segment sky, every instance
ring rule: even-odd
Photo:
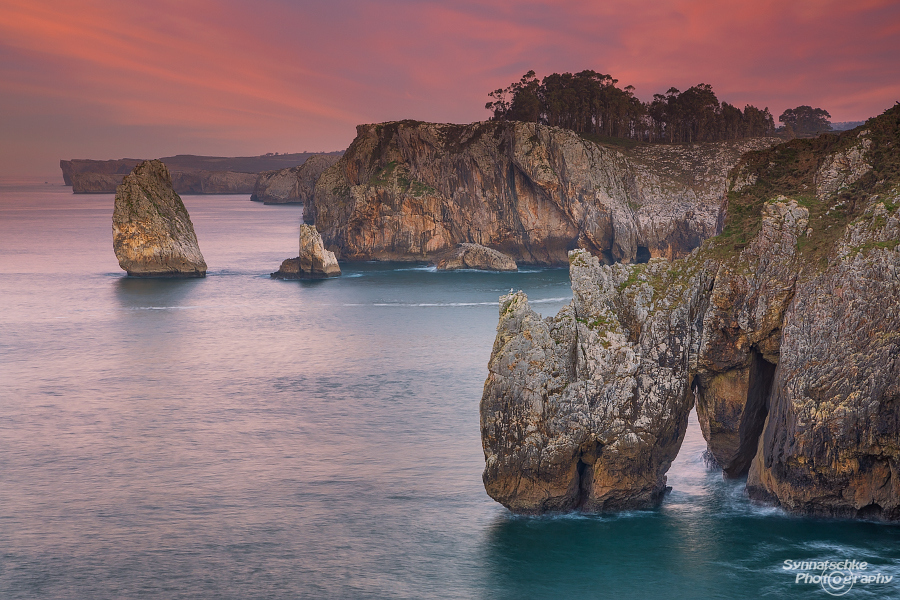
[[[634,86],[643,101],[674,86],[682,90],[699,83],[711,83],[720,101],[769,108],[776,117],[785,109],[805,104],[829,110],[833,121],[858,121],[882,113],[900,99],[900,3],[896,0],[751,0],[431,1],[421,0],[0,0],[0,177],[48,177],[60,180],[59,159],[151,158],[177,154],[234,156],[345,149],[354,138],[356,124],[404,119],[464,123],[487,119],[487,92],[508,85],[530,69],[542,75],[592,69]]]

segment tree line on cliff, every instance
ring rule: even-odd
[[[710,85],[701,83],[682,92],[672,86],[665,94],[655,94],[651,102],[643,102],[634,96],[634,86],[617,87],[618,80],[590,69],[577,73],[553,73],[539,80],[532,69],[518,81],[489,93],[491,100],[484,106],[493,113],[492,120],[536,122],[569,129],[581,134],[590,134],[652,142],[667,142],[671,143],[732,140],[775,133],[774,119],[768,108],[761,109],[748,104],[743,110],[726,102],[720,102]],[[779,120],[784,122],[789,134],[813,133],[831,129],[826,119],[831,117],[825,110],[802,106],[783,113]]]

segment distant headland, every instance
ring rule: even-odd
[[[175,192],[182,194],[252,194],[260,172],[275,171],[302,165],[309,157],[318,155],[331,156],[341,156],[343,151],[331,152],[309,152],[285,154],[271,154],[247,157],[229,157],[178,155],[160,159],[170,171]],[[65,184],[72,187],[74,193],[114,193],[124,177],[145,159],[123,158],[114,160],[73,159],[60,161]]]

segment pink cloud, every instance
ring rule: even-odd
[[[672,86],[682,89],[701,82],[711,83],[722,101],[770,107],[775,114],[802,103],[827,108],[835,120],[858,120],[877,114],[899,99],[900,5],[891,1],[799,0],[791,3],[682,0],[599,2],[418,1],[388,0],[376,3],[356,0],[293,3],[282,0],[169,1],[57,0],[44,1],[0,0],[0,114],[4,114],[0,169],[49,173],[61,157],[127,154],[145,156],[187,152],[246,154],[258,152],[344,148],[353,138],[356,123],[406,118],[459,122],[485,119],[486,92],[510,83],[531,67],[543,76],[553,71],[599,70],[635,86],[643,100]]]

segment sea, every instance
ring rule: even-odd
[[[751,503],[740,480],[726,480],[703,459],[705,446],[695,415],[667,480],[672,490],[658,509],[602,515],[516,516],[486,496],[481,478],[484,461],[479,432],[479,403],[496,330],[499,295],[521,288],[543,315],[553,315],[571,299],[567,270],[525,267],[519,273],[437,272],[423,263],[342,263],[342,277],[323,281],[279,281],[270,277],[284,259],[296,256],[302,207],[257,205],[246,196],[184,196],[209,270],[204,280],[129,279],[119,268],[111,244],[112,195],[75,195],[64,185],[7,183],[0,184],[0,599],[587,599],[900,598],[900,526],[875,522],[805,518]]]

